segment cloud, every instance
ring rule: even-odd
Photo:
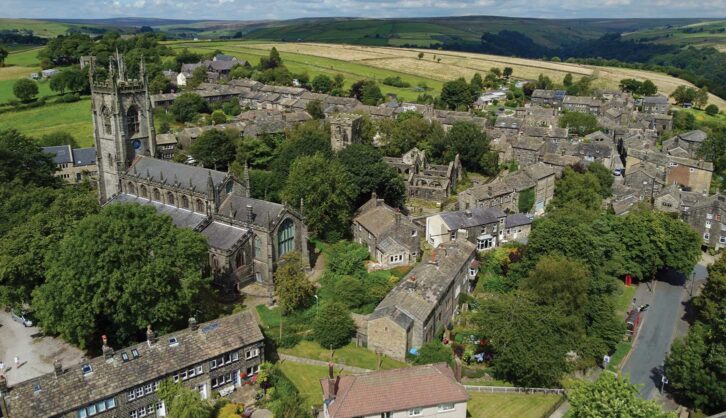
[[[301,17],[345,16],[350,17],[410,17],[468,15],[493,15],[542,18],[627,17],[670,17],[674,18],[726,16],[726,0],[704,0],[697,2],[678,0],[528,0],[318,0],[81,0],[3,0],[4,6],[0,12],[0,17],[55,18],[103,18],[127,16],[190,19],[252,20],[261,19],[287,19]]]

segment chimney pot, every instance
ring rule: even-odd
[[[108,339],[106,335],[102,335],[102,351],[104,358],[108,359],[114,356],[114,350],[108,344]]]
[[[253,213],[253,208],[251,205],[247,205],[246,204],[248,221],[251,222],[253,221],[254,214]]]
[[[147,332],[146,330],[147,337],[147,341],[149,345],[156,343],[156,335],[152,328],[153,327],[149,324],[147,327]]]
[[[195,318],[194,317],[190,317],[188,320],[189,328],[193,331],[197,330],[198,328],[198,324]]]

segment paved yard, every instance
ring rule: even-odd
[[[56,338],[40,336],[40,330],[36,327],[25,328],[21,323],[13,321],[9,313],[0,311],[0,359],[5,365],[5,375],[10,385],[30,379],[49,372],[53,372],[53,362],[56,358],[66,367],[81,363],[84,356],[82,351]],[[17,355],[19,359],[19,367],[15,368],[14,359]]]

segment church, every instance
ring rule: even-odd
[[[137,78],[128,77],[122,56],[117,53],[110,61],[107,78],[100,80],[95,76],[94,59],[90,63],[93,123],[98,171],[98,191],[101,204],[135,203],[152,206],[160,213],[170,216],[176,226],[192,228],[205,236],[209,247],[209,267],[217,283],[229,289],[256,282],[266,286],[272,295],[274,271],[284,255],[294,251],[300,251],[305,269],[309,267],[308,234],[301,208],[297,210],[287,205],[251,198],[249,174],[246,168],[242,180],[231,174],[158,158],[152,108],[143,60]]]

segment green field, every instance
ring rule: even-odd
[[[377,358],[375,353],[363,347],[357,347],[352,343],[333,351],[332,362],[366,369],[375,370],[377,365]],[[295,356],[300,357],[323,361],[330,361],[330,350],[321,348],[318,343],[304,340],[299,343],[294,347],[289,349],[279,348],[278,352]],[[407,367],[406,364],[384,356],[381,367],[383,369],[392,369],[396,368]]]
[[[277,363],[277,366],[282,372],[296,387],[305,400],[305,404],[308,409],[314,406],[322,404],[322,389],[320,383],[320,379],[327,377],[328,372],[327,367],[307,365],[286,361]],[[351,374],[343,369],[341,374]]]
[[[345,78],[345,87],[349,88],[353,83],[361,79],[372,79],[380,81],[387,77],[397,76],[411,84],[412,88],[399,88],[383,85],[379,86],[384,94],[392,93],[405,100],[414,101],[421,92],[416,91],[415,87],[421,82],[426,83],[428,87],[433,89],[429,94],[437,94],[443,83],[433,78],[423,77],[402,72],[383,69],[357,62],[289,52],[279,51],[286,67],[293,73],[307,72],[311,79],[320,73],[333,77],[337,74],[342,74]],[[250,62],[254,65],[258,65],[260,57],[269,55],[269,45],[264,43],[238,42],[195,42],[175,43],[171,45],[175,50],[187,48],[191,51],[201,53],[207,53],[219,50],[225,53]]]
[[[23,133],[32,137],[38,137],[56,131],[65,131],[74,136],[80,147],[86,147],[93,146],[92,122],[90,108],[90,99],[84,99],[75,103],[49,104],[36,108],[20,111],[13,111],[0,114],[0,129],[16,129]]]
[[[32,30],[36,36],[45,37],[54,37],[61,34],[64,34],[72,25],[64,23],[38,20],[28,19],[0,19],[0,30]]]
[[[700,47],[707,46],[714,47],[722,51],[726,51],[726,20],[703,22],[679,26],[648,29],[633,32],[626,35],[625,38],[662,44],[681,46],[687,46],[691,45]]]
[[[472,418],[542,418],[562,397],[558,395],[528,394],[475,393],[470,393],[470,398],[468,404],[468,415]]]

